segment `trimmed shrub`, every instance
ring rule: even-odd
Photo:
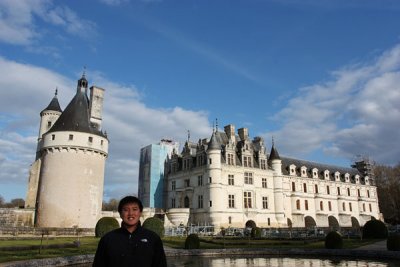
[[[154,232],[161,238],[164,236],[164,225],[160,218],[155,217],[151,217],[149,218],[148,218],[144,221],[142,226],[145,228],[150,230]]]
[[[117,220],[113,217],[104,217],[100,219],[99,219],[95,227],[95,236],[97,237],[101,237],[105,235],[108,232],[115,229],[119,228],[120,226]]]
[[[330,249],[339,249],[343,248],[343,239],[340,233],[336,231],[330,231],[325,238],[325,248]]]
[[[199,249],[200,247],[200,240],[197,234],[191,234],[186,238],[185,243],[185,249]]]
[[[258,227],[254,227],[256,228],[252,228],[251,233],[251,237],[254,238],[261,238],[261,229]]]
[[[387,241],[387,249],[390,251],[400,251],[400,234],[392,234],[394,235],[389,235]]]
[[[386,226],[382,221],[378,220],[370,220],[364,225],[362,233],[364,239],[380,239],[387,238],[388,234],[388,231]]]

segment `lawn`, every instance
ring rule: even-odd
[[[5,262],[44,258],[59,257],[77,255],[94,254],[98,243],[99,239],[94,237],[80,237],[80,246],[73,245],[77,238],[75,237],[51,237],[53,238],[33,239],[0,240],[0,263]],[[200,249],[222,248],[292,248],[319,249],[324,248],[324,242],[321,240],[306,241],[300,240],[275,240],[265,239],[255,240],[243,238],[242,239],[234,238],[217,238],[207,237],[201,239]],[[163,240],[164,245],[173,248],[184,249],[185,237],[164,237]],[[376,242],[377,240],[344,239],[344,248],[350,249]]]

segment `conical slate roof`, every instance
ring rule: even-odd
[[[278,152],[275,147],[273,143],[271,150],[269,158],[269,160],[279,160],[281,159]]]
[[[89,109],[89,100],[85,92],[86,91],[78,90],[76,94],[55,123],[48,132],[65,131],[73,131],[90,133],[98,135],[105,136],[103,133],[93,126],[92,126],[90,122]],[[83,78],[78,81],[78,85],[82,82]]]
[[[62,112],[61,108],[58,101],[57,94],[57,90],[55,94],[55,95],[47,107],[43,110],[42,111],[41,113],[47,110],[58,111],[58,112]]]
[[[210,142],[209,142],[207,150],[216,149],[221,149],[221,146],[217,139],[216,134],[217,133],[213,132]]]

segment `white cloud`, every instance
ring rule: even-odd
[[[105,196],[118,198],[127,193],[135,194],[137,190],[138,163],[140,154],[140,148],[159,141],[163,138],[171,138],[182,143],[186,138],[187,130],[191,129],[192,138],[208,136],[211,132],[206,112],[187,110],[180,107],[164,108],[150,108],[144,103],[140,93],[134,85],[122,85],[108,80],[100,73],[93,73],[88,72],[87,77],[97,85],[106,89],[103,114],[103,130],[106,130],[110,140],[109,155],[106,165],[105,190]],[[35,157],[37,135],[40,119],[39,113],[47,106],[53,96],[55,87],[59,88],[58,98],[62,109],[65,108],[75,92],[76,82],[62,75],[41,67],[15,62],[0,57],[0,72],[8,74],[0,76],[0,140],[0,184],[14,183],[21,186],[21,197],[25,196],[26,185],[28,177],[28,170]],[[0,196],[6,193],[0,191]]]
[[[273,133],[276,138],[278,146],[282,153],[297,156],[304,155],[320,149],[329,154],[333,154],[351,159],[358,155],[368,156],[378,162],[389,164],[398,163],[400,158],[400,104],[400,45],[397,45],[371,62],[349,66],[333,73],[330,81],[300,89],[299,94],[288,102],[287,106],[272,118],[283,125],[281,129]]]
[[[96,32],[96,26],[94,22],[85,19],[79,16],[72,10],[65,6],[55,6],[53,2],[48,0],[32,0],[26,1],[4,0],[0,2],[0,41],[6,43],[18,45],[31,45],[36,40],[40,39],[46,33],[41,30],[38,19],[44,22],[63,28],[68,33],[82,37],[93,36]],[[48,27],[46,31],[50,31]]]

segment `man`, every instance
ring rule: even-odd
[[[118,211],[122,220],[121,228],[116,229],[108,233],[102,237],[98,245],[93,264],[94,267],[117,267],[121,266],[140,267],[167,267],[166,259],[161,238],[155,233],[142,227],[140,223],[140,217],[143,210],[143,206],[140,200],[133,196],[127,196],[120,201],[118,207]]]

